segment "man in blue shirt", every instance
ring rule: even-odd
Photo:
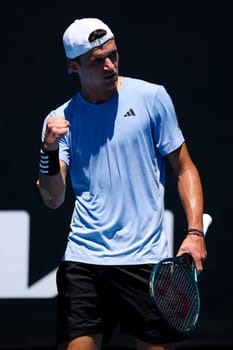
[[[141,80],[119,75],[119,59],[115,37],[110,28],[98,19],[92,18],[76,19],[65,31],[63,39],[69,73],[78,74],[81,88],[71,99],[49,113],[45,119],[42,132],[42,143],[38,186],[44,203],[49,207],[55,209],[63,203],[65,196],[67,172],[69,168],[75,197],[75,204],[65,251],[57,273],[58,299],[58,343],[60,349],[75,350],[95,350],[100,349],[102,342],[110,338],[116,324],[119,320],[122,331],[135,336],[138,349],[145,350],[173,349],[173,342],[180,340],[168,332],[154,309],[149,293],[149,277],[152,266],[168,255],[168,244],[164,224],[165,159],[171,163],[177,178],[178,190],[187,220],[187,228],[194,228],[193,232],[185,237],[177,253],[179,255],[187,251],[192,255],[198,271],[202,271],[202,263],[207,254],[204,239],[202,235],[203,194],[199,173],[190,156],[181,130],[179,126],[172,100],[163,86]]]

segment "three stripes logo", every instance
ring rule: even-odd
[[[133,109],[131,108],[126,112],[128,113],[124,114],[124,118],[125,117],[135,116],[136,115]]]

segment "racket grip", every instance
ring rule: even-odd
[[[205,236],[209,227],[212,222],[212,218],[209,214],[205,213],[203,215],[203,230],[204,236]],[[193,260],[192,265],[194,276],[195,281],[197,281],[197,275],[198,275],[197,271],[195,267],[194,261]]]
[[[209,214],[205,213],[203,215],[203,229],[204,235],[206,235],[208,228],[212,222],[212,218]]]

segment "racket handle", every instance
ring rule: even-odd
[[[206,235],[208,228],[212,222],[212,218],[209,214],[205,213],[203,215],[203,230],[204,236]],[[196,282],[197,280],[197,270],[196,270],[194,261],[192,261],[192,267],[194,275],[194,278]]]
[[[203,229],[204,235],[206,235],[208,228],[212,222],[212,218],[209,214],[205,213],[203,215]]]

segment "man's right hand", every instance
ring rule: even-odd
[[[48,117],[47,122],[44,141],[43,144],[43,149],[48,151],[52,151],[58,149],[59,143],[60,138],[65,135],[68,131],[70,124],[65,118],[65,116],[57,116],[53,117]]]

